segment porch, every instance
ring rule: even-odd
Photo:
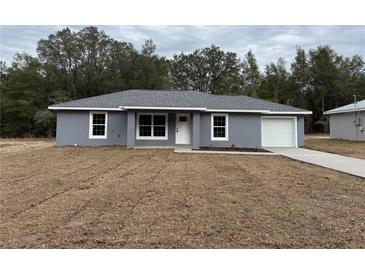
[[[137,111],[129,110],[127,114],[127,148],[144,147],[172,147],[179,146],[190,147],[193,149],[199,149],[200,145],[200,112],[196,111],[191,112],[185,111],[181,111],[177,112],[173,111],[163,111],[139,110]]]

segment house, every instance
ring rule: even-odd
[[[330,137],[333,138],[350,140],[359,141],[365,141],[365,134],[364,130],[365,126],[365,99],[356,103],[349,104],[341,107],[337,108],[324,112],[324,114],[329,116],[330,126]]]
[[[246,96],[214,95],[195,91],[132,90],[128,90],[104,95],[76,100],[49,106],[49,109],[57,111],[57,123],[56,142],[58,146],[76,145],[83,146],[112,145],[122,145],[130,148],[140,146],[166,146],[185,145],[197,149],[204,147],[238,147],[249,148],[272,147],[293,147],[304,146],[304,115],[312,113],[309,111]]]

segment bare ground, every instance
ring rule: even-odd
[[[305,140],[305,148],[307,148],[326,152],[339,154],[341,155],[353,157],[358,158],[365,159],[365,141],[358,141],[360,142],[346,140],[336,139],[322,138],[314,137],[312,138],[308,136]]]
[[[5,248],[365,248],[365,180],[276,156],[253,156],[198,154],[176,154],[169,150],[128,150],[117,147],[79,148],[65,148],[46,147],[28,150],[7,152],[0,151],[1,161],[0,196],[0,247]]]
[[[41,148],[50,147],[55,145],[55,143],[54,139],[50,138],[21,138],[23,139],[17,138],[0,138],[0,153],[3,154],[18,152],[32,151],[32,150]]]

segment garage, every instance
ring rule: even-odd
[[[276,117],[269,116],[265,117],[262,117],[261,127],[262,133],[262,147],[297,147],[297,136],[296,131],[297,125],[297,121],[296,117]]]

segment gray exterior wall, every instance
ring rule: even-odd
[[[108,112],[108,122],[107,139],[89,139],[89,111],[73,111],[57,111],[57,119],[56,142],[56,146],[66,146],[70,145],[87,146],[112,145],[126,145],[127,129],[127,112]]]
[[[192,143],[192,149],[199,149],[200,147],[200,123],[201,119],[200,112],[194,112],[192,115],[192,139],[191,137]]]
[[[200,147],[229,147],[234,144],[236,147],[257,148],[261,146],[261,114],[232,113],[228,113],[228,121],[229,128],[228,137],[228,141],[211,141],[211,113],[200,113]]]
[[[304,145],[304,133],[305,135],[304,128],[304,116],[302,115],[298,116],[297,117],[297,133],[298,143],[298,147],[303,147]]]
[[[136,127],[137,125],[136,112],[131,111],[127,112],[122,112],[114,111],[108,112],[108,122],[107,139],[89,139],[89,111],[57,111],[57,123],[56,142],[57,146],[63,146],[76,144],[80,146],[115,145],[120,145],[129,147],[142,146],[175,146],[176,113],[172,112],[168,112],[168,140],[136,140]],[[211,113],[199,112],[193,112],[191,119],[191,144],[193,149],[197,149],[200,147],[229,147],[233,145],[240,147],[256,148],[261,147],[261,114],[233,113],[229,113],[229,141],[211,141]],[[298,116],[297,125],[298,146],[304,146],[304,116]]]
[[[355,117],[355,113],[351,112],[352,113],[346,113],[334,114],[330,115],[330,136],[331,138],[351,140],[357,141],[365,141],[365,131],[360,131],[360,127],[356,127],[354,122],[355,118],[359,119],[360,117],[360,126],[365,129],[365,110],[357,113]]]
[[[131,148],[135,147],[136,135],[136,131],[135,126],[136,128],[136,117],[135,112],[131,111],[129,111],[127,115],[127,147],[129,148]]]

